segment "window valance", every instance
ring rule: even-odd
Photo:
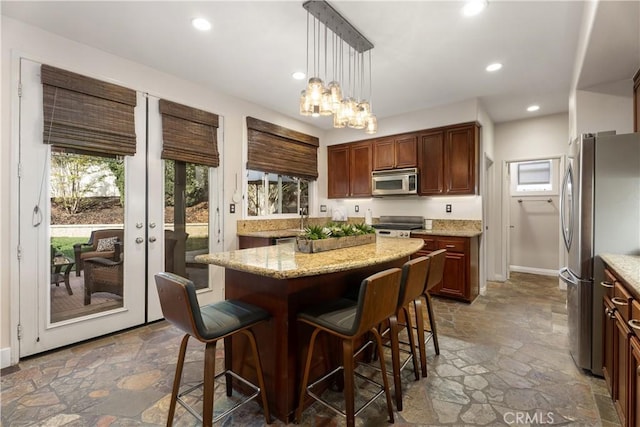
[[[136,105],[136,94],[134,90],[43,64],[41,70],[41,80],[43,84],[43,106],[44,122],[43,143],[77,150],[117,155],[134,155],[136,151],[136,138],[134,120],[134,109]]]
[[[319,144],[318,138],[292,130],[251,117],[247,117],[248,143],[248,156],[247,169],[303,178],[311,180],[318,179],[317,151]]]
[[[162,117],[163,143],[162,158],[215,167],[219,167],[219,154],[217,144],[218,115],[162,99],[159,102],[159,107]]]

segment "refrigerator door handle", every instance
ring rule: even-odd
[[[573,223],[574,219],[573,206],[573,194],[566,194],[572,190],[573,182],[573,174],[571,165],[569,162],[563,181],[560,196],[560,215],[563,238],[567,251],[570,251],[572,241],[574,224]],[[570,206],[566,206],[568,202]]]

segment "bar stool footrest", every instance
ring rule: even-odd
[[[248,381],[231,370],[225,370],[215,375],[214,381],[221,377],[223,375],[227,374],[238,380],[254,390],[254,393],[248,396],[243,395],[240,401],[230,408],[222,413],[213,418],[213,422],[215,423],[233,412],[245,404],[248,403],[260,395],[260,388]],[[203,422],[202,416],[195,409],[182,399],[183,396],[186,396],[195,390],[203,386],[204,382],[200,382],[184,390],[177,395],[177,402],[201,422]]]
[[[323,399],[311,390],[314,387],[340,371],[344,370],[344,366],[339,366],[307,386],[307,392],[309,396],[329,409],[333,410],[337,414],[346,417],[346,413],[341,409],[335,405]],[[384,386],[381,384],[359,373],[354,371],[354,375],[381,389],[377,392],[363,404],[360,408],[355,411],[354,416],[358,416],[361,412],[374,402],[377,398],[384,394]],[[375,369],[375,367],[369,364],[365,363],[361,365]],[[379,367],[377,370],[380,371]]]

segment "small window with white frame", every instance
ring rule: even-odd
[[[545,161],[523,162],[517,164],[517,191],[551,191],[552,187],[551,180],[551,160],[543,160]]]
[[[556,181],[557,159],[546,159],[542,160],[534,160],[530,161],[514,162],[510,164],[511,186],[511,190],[512,194],[528,195],[545,194],[555,194],[557,191]]]
[[[253,217],[283,215],[298,215],[303,207],[308,213],[309,199],[309,181],[301,178],[282,175],[252,170],[248,170],[247,173],[247,217]]]

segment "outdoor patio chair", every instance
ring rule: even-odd
[[[76,270],[76,276],[80,276],[80,272],[84,269],[84,260],[91,258],[98,257],[112,260],[116,262],[120,260],[122,251],[122,245],[124,234],[124,229],[101,229],[92,231],[89,240],[85,243],[77,243],[73,245],[74,251]]]

